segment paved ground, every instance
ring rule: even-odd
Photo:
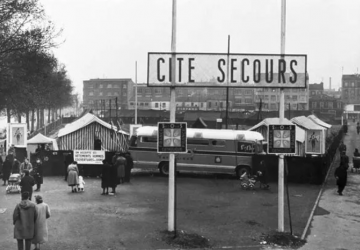
[[[86,179],[86,191],[82,193],[71,193],[64,180],[60,177],[46,177],[41,193],[44,197],[44,201],[50,205],[52,216],[48,221],[49,229],[49,242],[40,249],[45,250],[112,249],[176,249],[162,241],[160,231],[167,229],[167,178],[158,175],[140,174],[133,175],[132,184],[123,185],[119,187],[117,196],[101,196],[100,179]],[[250,191],[241,190],[238,180],[228,177],[208,175],[182,175],[178,178],[177,193],[177,229],[199,234],[209,239],[214,249],[226,246],[242,246],[238,249],[260,249],[259,240],[262,233],[266,233],[277,228],[277,183],[271,183],[271,191],[260,190]],[[320,188],[315,185],[293,185],[289,187],[291,202],[294,232],[301,235]],[[12,213],[16,203],[21,199],[18,194],[6,195],[4,187],[0,187],[0,208],[7,208],[6,212],[0,215],[0,250],[7,250],[16,249],[16,244],[13,238]],[[288,217],[286,212],[286,230],[288,230]]]
[[[360,249],[360,184],[360,173],[348,173],[348,184],[345,188],[343,197],[336,194],[337,188],[334,173],[335,168],[340,165],[338,156],[337,160],[333,166],[326,184],[313,219],[311,223],[310,230],[306,238],[307,243],[298,250],[353,250]],[[348,134],[344,136],[344,142],[347,146],[347,153],[352,163],[352,156],[355,148],[360,149],[360,135],[356,135],[356,128],[354,124],[350,123]]]

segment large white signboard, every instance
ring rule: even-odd
[[[74,150],[74,161],[77,161],[78,164],[103,164],[102,162],[105,158],[105,151],[97,150]]]
[[[175,53],[176,61],[176,80],[175,78],[176,87],[228,87],[271,88],[306,88],[307,55],[293,55],[247,54],[223,54],[219,53],[215,54],[189,53]],[[148,86],[171,86],[171,53],[151,53],[148,53]]]

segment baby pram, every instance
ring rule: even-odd
[[[21,175],[16,173],[17,174],[11,174],[8,181],[8,186],[6,188],[6,193],[20,193],[21,191],[20,183],[21,179]]]
[[[360,157],[355,157],[354,155],[353,160],[353,168],[351,169],[353,173],[354,172],[359,172],[360,170]]]
[[[246,171],[240,178],[240,184],[242,189],[250,189],[250,190],[254,189],[257,182],[261,183],[260,184],[260,188],[263,189],[268,189],[270,188],[268,184],[263,182],[265,181],[264,180],[263,175],[261,171],[257,171],[257,174],[252,176],[247,174]]]

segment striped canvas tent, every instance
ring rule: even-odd
[[[94,150],[94,142],[96,137],[100,139],[102,146],[102,150],[109,151],[126,151],[128,146],[128,142],[129,134],[121,130],[117,130],[117,128],[108,123],[107,123],[100,119],[96,116],[90,113],[88,113],[72,123],[67,125],[59,131],[57,140],[58,144],[60,150]]]

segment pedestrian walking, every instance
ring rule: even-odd
[[[133,160],[131,156],[130,152],[126,152],[124,155],[125,159],[126,159],[125,172],[125,177],[124,181],[128,183],[130,183],[131,173],[131,171],[133,167]]]
[[[36,190],[34,191],[40,191],[41,187],[41,186],[43,183],[43,166],[41,161],[40,158],[37,158],[33,170],[33,175],[35,182],[37,186]]]
[[[32,164],[29,162],[28,158],[25,158],[23,163],[21,163],[20,168],[20,173],[23,177],[24,173],[24,170],[27,170],[31,173],[33,169]]]
[[[3,165],[3,178],[2,176],[3,182],[4,180],[3,186],[6,186],[6,182],[8,182],[12,169],[12,166],[10,161],[8,157],[7,156]]]
[[[360,133],[360,124],[358,121],[357,123],[357,126],[356,127],[358,136]]]
[[[30,193],[29,194],[29,200],[31,200],[32,199],[33,187],[35,185],[35,181],[33,177],[31,176],[30,175],[28,170],[24,170],[24,178],[23,176],[19,184],[21,188],[21,193],[26,192]]]
[[[348,124],[346,119],[344,122],[343,128],[344,134],[347,134],[348,130]]]
[[[20,174],[20,162],[15,158],[14,158],[12,166],[12,174],[13,174],[17,173]],[[10,156],[10,160],[11,162],[11,158]]]
[[[49,206],[45,203],[44,204],[43,199],[40,195],[36,195],[35,198],[36,204],[37,218],[35,222],[34,239],[33,237],[32,242],[35,246],[36,247],[32,250],[40,250],[40,244],[43,244],[48,241],[48,232],[47,219],[50,218],[50,210]]]
[[[340,154],[340,164],[344,165],[344,166],[346,169],[346,171],[349,167],[349,158],[346,154],[345,151],[342,151]]]
[[[338,189],[337,193],[340,195],[343,195],[343,193],[342,193],[347,183],[347,171],[346,166],[345,166],[341,163],[340,162],[340,166],[336,169],[334,174],[336,179],[336,184],[338,185]]]
[[[111,166],[107,161],[108,160],[103,160],[102,170],[101,179],[101,186],[103,190],[102,195],[108,195],[109,193],[108,189],[110,188],[108,187],[114,187],[115,183],[115,181],[112,181],[111,174],[112,176],[111,169],[112,171]]]
[[[72,192],[77,192],[76,188],[73,188],[79,184],[78,178],[79,174],[79,171],[77,166],[77,162],[75,160],[73,163],[68,166],[68,171],[67,169],[68,175],[67,182],[69,187],[70,185]]]
[[[342,140],[339,146],[339,150],[340,154],[343,152],[347,153],[346,152],[347,148],[343,141]]]
[[[16,206],[13,213],[14,237],[17,240],[18,250],[24,250],[24,242],[25,244],[25,250],[30,250],[31,246],[31,240],[33,239],[35,231],[35,222],[37,218],[37,213],[36,208],[34,203],[29,200],[29,192],[21,192],[21,202],[18,204]]]

